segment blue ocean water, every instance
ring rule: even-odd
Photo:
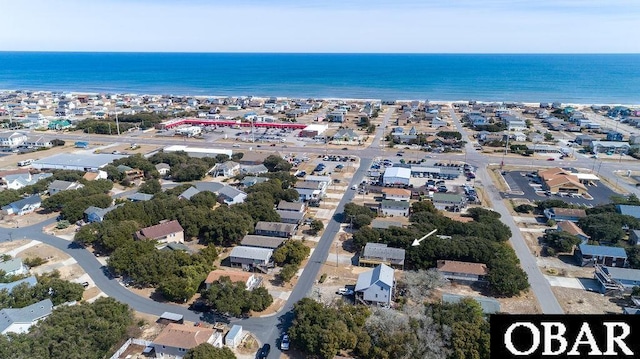
[[[612,103],[640,104],[640,54],[591,55],[435,54],[280,54],[258,53],[75,53],[53,52],[0,52],[0,89],[6,89],[192,95],[231,96],[235,95],[347,98],[509,101],[538,102]]]

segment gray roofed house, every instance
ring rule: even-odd
[[[190,200],[192,196],[193,196],[196,194],[202,192],[194,187],[189,187],[189,188],[181,193],[178,197],[179,199],[183,199]]]
[[[255,227],[255,234],[260,235],[279,237],[288,238],[292,236],[295,232],[297,227],[295,224],[275,222],[258,221]]]
[[[601,292],[606,293],[611,290],[616,291],[632,292],[633,288],[640,285],[640,270],[636,269],[622,268],[595,265],[594,277],[599,283]]]
[[[348,142],[359,141],[362,137],[356,133],[353,129],[346,128],[342,128],[337,131],[336,134],[333,135],[332,139],[335,141]]]
[[[289,223],[298,225],[302,221],[304,217],[304,213],[300,212],[281,210],[276,210],[276,211],[280,217],[282,223]]]
[[[304,202],[289,202],[282,200],[278,203],[277,208],[278,210],[289,211],[301,212],[303,213],[305,211],[306,205]]]
[[[386,306],[390,306],[393,295],[394,285],[395,287],[394,269],[384,264],[380,264],[370,271],[364,272],[359,275],[355,288],[356,296],[360,299],[366,302]]]
[[[50,315],[53,309],[53,305],[50,299],[46,299],[26,307],[17,309],[11,308],[7,308],[0,310],[0,334],[15,333],[24,333],[28,332],[29,328],[41,320]]]
[[[212,175],[215,177],[217,176],[232,177],[238,174],[240,170],[240,164],[236,162],[232,161],[227,161],[223,163],[219,163],[215,165],[212,171]]]
[[[362,253],[359,258],[359,266],[364,266],[383,264],[391,266],[398,266],[402,268],[404,266],[405,256],[405,249],[388,247],[387,244],[370,242],[366,244]]]
[[[40,195],[33,195],[35,196],[30,196],[11,203],[8,205],[2,207],[3,212],[9,215],[13,214],[18,215],[24,215],[32,212],[39,208],[40,208],[42,201]]]
[[[41,180],[52,176],[52,174],[50,173],[31,174],[27,173],[28,174],[21,174],[7,175],[3,178],[5,182],[8,189],[19,189],[24,187],[30,185],[34,184]]]
[[[382,218],[376,218],[371,222],[371,226],[372,228],[381,229],[387,229],[390,227],[397,227],[402,228],[406,227],[406,224],[396,221],[388,219]]]
[[[243,203],[247,196],[246,193],[235,188],[230,186],[223,186],[218,192],[218,197],[223,200],[226,204],[230,205],[234,204]]]
[[[443,293],[442,297],[442,301],[445,303],[455,304],[460,302],[463,298],[470,298],[474,300],[479,303],[481,307],[484,314],[494,314],[500,312],[500,303],[496,300],[492,298],[484,297],[473,297],[458,295],[453,294]]]
[[[7,275],[19,275],[28,273],[28,269],[23,263],[22,259],[18,258],[13,258],[6,261],[0,262],[0,271],[3,271]]]
[[[59,192],[67,190],[74,190],[85,187],[84,186],[84,185],[78,182],[74,182],[59,180],[54,180],[53,182],[49,184],[48,189],[48,191],[49,195],[53,195]]]
[[[379,210],[380,214],[387,216],[402,216],[406,217],[409,215],[410,207],[409,202],[402,201],[386,200],[382,200],[380,204]]]
[[[34,276],[29,276],[31,277],[24,278],[17,281],[12,282],[8,283],[0,283],[0,291],[5,290],[10,293],[15,287],[21,285],[21,284],[25,284],[29,287],[34,287],[37,283],[37,278]]]
[[[466,197],[460,194],[446,193],[434,193],[433,196],[432,201],[434,205],[437,209],[444,210],[444,209],[452,207],[460,209],[465,207],[466,203]]]
[[[113,210],[123,205],[122,203],[117,205],[111,206],[104,209],[98,207],[92,206],[88,207],[84,212],[85,218],[88,223],[98,222],[102,222],[107,214]]]
[[[155,165],[155,167],[156,169],[161,176],[164,177],[170,174],[170,165],[169,165],[165,163],[159,163]]]
[[[585,244],[580,244],[574,253],[577,260],[582,266],[588,266],[598,264],[614,267],[626,267],[628,262],[627,255],[625,249],[620,247],[601,246],[597,246]]]
[[[257,165],[244,165],[240,167],[240,170],[241,174],[247,174],[254,175],[266,173],[268,172],[268,169],[263,164],[259,164]]]
[[[152,199],[153,199],[154,195],[153,194],[149,194],[137,192],[126,198],[129,200],[133,202],[148,201]]]
[[[196,182],[194,183],[195,187],[198,191],[207,191],[211,192],[216,193],[222,188],[226,185],[223,184],[218,182],[206,182],[202,181],[200,182]]]
[[[244,236],[241,242],[241,246],[255,247],[271,249],[275,249],[281,246],[286,240],[285,238],[256,235],[249,234]]]
[[[272,249],[254,247],[242,246],[237,246],[232,249],[229,257],[231,265],[266,265],[270,262],[273,251]]]
[[[243,178],[241,182],[240,181],[242,187],[247,188],[253,186],[253,185],[265,182],[269,180],[268,178],[264,177],[263,177],[248,176]]]

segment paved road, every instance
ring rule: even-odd
[[[463,140],[467,142],[465,150],[467,153],[467,162],[477,167],[476,176],[476,180],[483,184],[483,189],[487,194],[492,204],[492,209],[500,213],[502,222],[510,228],[512,235],[510,241],[521,263],[523,270],[527,273],[532,290],[540,305],[542,312],[546,314],[562,314],[563,311],[552,291],[549,283],[544,277],[538,267],[534,256],[529,249],[519,229],[508,210],[498,190],[491,179],[486,169],[487,161],[486,157],[479,154],[474,149],[472,144],[454,111],[450,110],[451,116],[458,130],[463,136]]]

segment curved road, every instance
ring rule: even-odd
[[[161,303],[134,294],[114,279],[110,279],[104,274],[102,265],[90,252],[72,242],[44,233],[41,228],[56,221],[52,219],[31,226],[20,228],[0,228],[0,241],[23,238],[27,238],[43,242],[63,251],[73,257],[99,288],[107,295],[130,305],[134,310],[159,316],[166,311],[182,314],[189,321],[209,320],[198,313],[170,303]],[[268,317],[259,317],[244,319],[233,319],[229,322],[242,324],[245,329],[254,333],[261,342],[272,344],[273,350],[268,358],[279,358],[279,351],[274,344],[282,331],[290,325],[293,304],[310,294],[319,270],[327,258],[332,242],[341,226],[334,215],[327,226],[310,259],[285,305],[278,314]],[[530,283],[544,313],[563,313],[548,284],[537,267],[534,256],[530,252],[486,170],[487,164],[498,161],[499,157],[486,156],[478,153],[472,146],[456,115],[451,111],[452,119],[467,142],[465,159],[471,164],[478,168],[478,178],[491,198],[494,207],[502,216],[505,223],[511,228],[513,235],[511,241],[525,271],[528,275]],[[378,126],[375,138],[370,147],[350,150],[360,154],[360,166],[351,179],[348,189],[338,205],[335,214],[342,213],[344,205],[354,199],[355,191],[350,189],[352,185],[361,183],[374,158],[383,154],[382,141],[388,122],[395,109],[391,108],[385,112],[382,125]],[[185,143],[185,140],[140,138],[133,136],[120,136],[119,142],[128,141],[146,144],[166,145],[168,143]],[[75,140],[114,141],[112,136],[94,136],[61,134],[47,137]],[[604,174],[617,170],[627,170],[628,164],[602,160],[600,172]],[[324,147],[290,147],[289,151],[323,154],[327,151]],[[588,168],[594,168],[596,161],[580,157],[570,165]],[[531,164],[531,159],[509,158],[510,164],[527,166]],[[632,193],[640,194],[636,188],[621,181],[617,184]],[[340,155],[345,152],[331,150],[330,153]],[[248,148],[251,144],[242,144],[240,148]],[[445,159],[449,155],[437,155],[438,158]],[[188,141],[194,144],[202,142]],[[453,155],[458,159],[460,155]]]

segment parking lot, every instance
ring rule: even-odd
[[[609,203],[611,196],[617,194],[601,182],[593,186],[587,186],[588,192],[592,199],[582,197],[562,196],[556,194],[549,196],[543,191],[538,179],[526,176],[530,171],[512,171],[503,173],[503,178],[510,188],[511,192],[502,194],[504,198],[525,198],[532,202],[547,199],[561,199],[568,203],[590,207],[599,205]]]

